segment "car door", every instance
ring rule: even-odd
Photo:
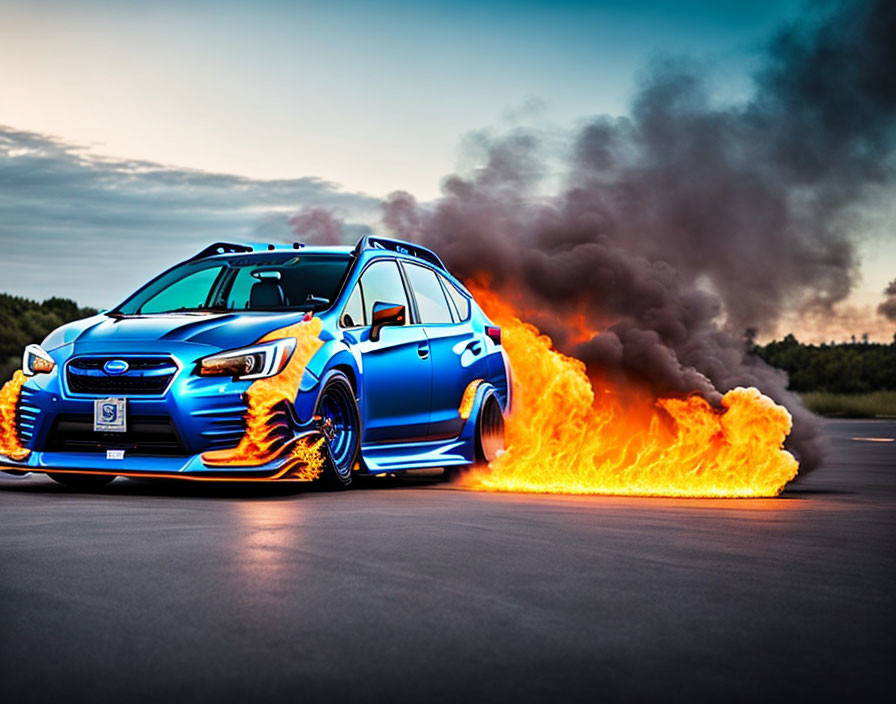
[[[358,282],[364,329],[359,332],[357,345],[362,358],[361,391],[360,398],[364,421],[362,440],[364,444],[373,443],[406,442],[426,438],[429,421],[430,397],[432,382],[432,364],[429,352],[429,344],[422,325],[411,322],[411,307],[397,263],[394,259],[378,259],[365,268]],[[376,341],[369,339],[373,307],[376,302],[403,305],[407,310],[405,326],[383,326]],[[354,318],[359,317],[355,291],[346,307]]]
[[[415,300],[417,312],[429,341],[433,372],[429,432],[432,439],[458,436],[465,421],[459,416],[459,408],[466,388],[473,380],[487,378],[487,363],[484,340],[474,331],[467,308],[465,320],[459,320],[460,316],[449,303],[436,272],[428,267],[407,262],[401,262]]]

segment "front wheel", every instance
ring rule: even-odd
[[[82,491],[87,491],[99,489],[111,483],[117,477],[114,475],[90,474],[46,473],[50,478],[56,482],[70,489]]]
[[[332,462],[327,462],[321,480],[327,488],[346,488],[352,484],[352,471],[359,453],[361,433],[359,409],[350,382],[342,372],[332,372],[326,379],[318,400],[315,414],[320,417],[320,426],[328,446]]]

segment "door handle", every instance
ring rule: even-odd
[[[417,350],[418,356],[422,359],[427,359],[429,355],[429,347],[427,343],[419,343]]]

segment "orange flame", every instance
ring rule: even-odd
[[[701,397],[655,399],[643,391],[614,388],[604,382],[590,381],[583,362],[555,351],[549,338],[519,319],[514,309],[487,290],[472,286],[477,300],[502,330],[503,345],[511,361],[514,379],[514,409],[506,424],[506,450],[487,468],[478,469],[466,477],[467,486],[478,490],[584,494],[612,494],[654,496],[747,497],[776,496],[797,473],[799,463],[781,445],[792,427],[790,413],[754,388],[735,388],[722,397],[723,410],[717,410]]]
[[[14,460],[20,461],[28,457],[31,451],[19,443],[16,426],[16,411],[21,389],[27,378],[21,370],[17,370],[11,379],[5,383],[0,391],[0,453]]]
[[[320,318],[311,319],[270,333],[261,339],[259,343],[288,338],[296,338],[296,347],[287,365],[280,374],[254,381],[247,391],[248,407],[246,417],[246,431],[237,447],[206,452],[201,457],[206,464],[214,466],[238,465],[243,466],[258,466],[286,456],[288,461],[275,478],[286,477],[307,481],[315,480],[323,470],[324,458],[320,451],[324,438],[311,442],[308,438],[291,439],[284,415],[283,402],[294,402],[307,364],[323,343],[319,338],[322,327]]]
[[[472,410],[475,398],[476,391],[483,381],[482,379],[476,379],[468,384],[464,391],[458,411],[459,417],[464,420],[468,419]]]

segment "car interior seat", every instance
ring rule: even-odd
[[[249,309],[260,308],[282,307],[286,304],[286,298],[283,290],[278,280],[265,279],[253,284],[250,292]]]

